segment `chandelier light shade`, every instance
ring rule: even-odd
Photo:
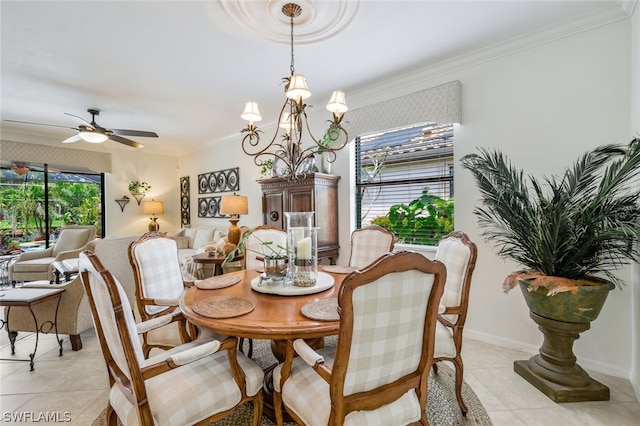
[[[294,50],[294,18],[300,16],[302,8],[293,2],[282,6],[282,13],[290,19],[291,37],[291,53],[290,76],[284,78],[286,99],[278,117],[275,133],[270,141],[262,142],[260,135],[262,131],[253,123],[263,120],[255,101],[247,102],[241,117],[249,123],[242,131],[242,148],[246,155],[254,156],[254,164],[261,166],[270,161],[281,164],[280,175],[290,180],[300,179],[313,170],[314,159],[322,153],[326,153],[328,162],[335,161],[337,151],[341,150],[348,143],[348,133],[342,126],[344,115],[348,110],[345,93],[339,90],[334,91],[325,108],[333,114],[328,126],[320,138],[314,137],[310,129],[306,110],[307,105],[303,102],[311,96],[304,75],[295,73]],[[303,149],[303,133],[307,133],[309,140]]]
[[[227,237],[230,243],[239,244],[241,235],[241,231],[237,224],[239,221],[239,215],[244,215],[248,214],[248,197],[235,194],[231,195],[222,196],[220,208],[220,213],[224,215],[231,215],[231,226],[229,227]]]
[[[164,210],[163,201],[158,201],[153,200],[149,201],[146,201],[142,203],[143,209],[143,214],[148,215],[152,215],[148,228],[150,232],[159,230],[159,225],[157,221],[156,215],[160,214],[164,214]]]

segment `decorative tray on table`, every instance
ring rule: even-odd
[[[318,272],[318,276],[316,285],[309,287],[300,287],[292,285],[283,286],[284,280],[268,280],[263,278],[263,276],[258,276],[251,281],[251,288],[255,291],[262,293],[286,296],[294,296],[312,294],[321,292],[331,288],[334,284],[334,280],[332,276],[326,273]]]

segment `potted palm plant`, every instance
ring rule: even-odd
[[[530,315],[545,336],[539,353],[526,361],[515,361],[514,370],[557,403],[609,399],[609,389],[591,378],[576,362],[572,350],[573,343],[598,315],[610,290],[625,283],[614,274],[616,270],[638,258],[640,231],[640,140],[636,138],[627,145],[604,145],[584,153],[563,175],[539,178],[527,176],[497,150],[481,149],[479,154],[468,154],[461,159],[462,166],[473,174],[481,195],[481,205],[474,209],[484,240],[497,246],[499,257],[521,264],[525,268],[508,276],[503,283],[506,292],[519,285],[530,310]]]

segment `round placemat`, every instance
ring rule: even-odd
[[[219,275],[201,280],[197,280],[193,283],[197,288],[205,290],[212,289],[218,289],[228,287],[233,285],[241,281],[241,277],[237,275]]]
[[[301,313],[306,317],[311,319],[329,321],[336,321],[341,320],[337,310],[338,306],[337,298],[324,298],[326,299],[321,299],[310,302],[302,306]]]
[[[339,274],[348,274],[358,269],[355,267],[343,265],[327,265],[322,267],[325,272],[327,272]]]
[[[236,297],[226,296],[213,296],[206,299],[196,302],[193,307],[193,311],[200,315],[216,319],[236,317],[251,312],[254,308],[254,304],[247,300]]]

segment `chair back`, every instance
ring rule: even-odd
[[[132,394],[134,387],[138,387],[136,395],[144,398],[144,387],[140,373],[140,366],[144,361],[143,351],[138,335],[132,310],[125,292],[121,285],[103,265],[95,254],[85,252],[80,254],[79,261],[79,272],[90,303],[95,329],[100,341],[103,354],[110,376],[110,385],[117,383],[125,390],[124,394]]]
[[[136,284],[138,309],[143,319],[148,319],[168,312],[175,309],[174,307],[159,306],[151,304],[154,299],[177,299],[184,293],[184,283],[178,256],[177,244],[174,239],[158,232],[149,232],[130,244],[128,253]]]
[[[472,242],[466,234],[460,231],[455,231],[441,238],[438,246],[435,258],[445,264],[447,271],[447,276],[444,293],[440,303],[447,308],[447,314],[444,315],[448,320],[459,325],[464,325],[466,318],[471,281],[477,258],[477,248],[476,244]]]
[[[354,230],[351,235],[351,251],[350,255],[349,266],[360,268],[364,268],[380,257],[392,251],[395,243],[395,235],[391,232],[377,225],[373,225]]]
[[[59,253],[66,251],[77,250],[83,250],[87,244],[95,238],[96,234],[96,227],[92,225],[82,226],[84,225],[69,225],[61,228],[60,232],[53,246],[52,255],[54,257]]]
[[[245,268],[249,270],[263,267],[263,262],[260,258],[270,253],[270,249],[266,247],[264,243],[268,243],[276,251],[278,251],[278,246],[287,247],[287,233],[281,228],[269,225],[262,225],[255,228],[251,234],[247,238],[245,245]]]
[[[421,407],[426,407],[427,381],[433,358],[435,331],[439,301],[442,295],[446,274],[443,263],[430,260],[418,253],[401,252],[396,254],[390,253],[380,258],[368,267],[350,274],[343,281],[338,298],[341,319],[339,336],[330,384],[330,393],[336,416],[343,418],[349,412],[356,410],[371,410],[395,401],[412,390]]]

